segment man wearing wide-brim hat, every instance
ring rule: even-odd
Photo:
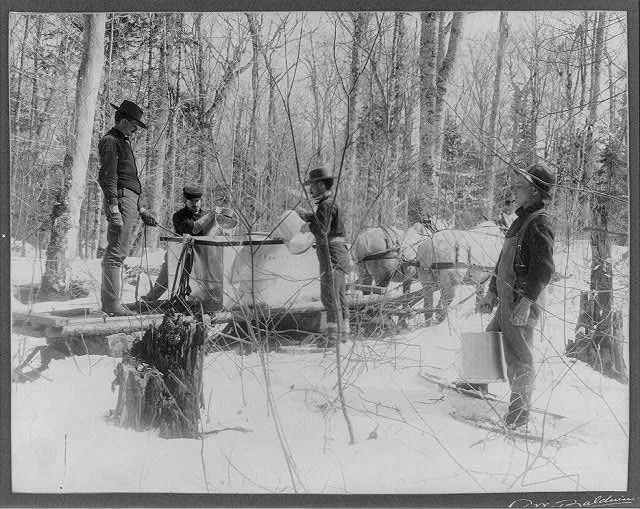
[[[303,184],[310,187],[311,194],[316,204],[315,212],[309,212],[302,210],[298,210],[299,215],[307,222],[302,231],[311,231],[315,238],[317,256],[319,261],[321,290],[321,301],[327,311],[327,336],[319,339],[318,346],[325,347],[334,347],[338,339],[338,331],[345,337],[349,327],[349,311],[346,299],[345,286],[345,279],[350,270],[350,260],[345,239],[345,228],[341,211],[331,191],[333,186],[334,178],[326,168],[320,167],[311,170]]]
[[[147,226],[157,226],[157,221],[151,213],[140,205],[140,195],[142,190],[135,159],[129,137],[134,134],[139,127],[146,128],[146,124],[142,121],[143,111],[139,106],[129,100],[125,100],[118,106],[111,104],[115,111],[115,124],[99,141],[98,148],[100,163],[98,181],[104,196],[104,207],[109,225],[107,235],[107,246],[102,262],[102,282],[101,291],[102,311],[110,315],[130,315],[135,314],[121,304],[120,299],[122,265],[132,246],[135,227],[140,218]]]
[[[513,167],[512,189],[517,217],[506,233],[504,243],[487,294],[478,302],[478,311],[490,314],[497,303],[497,310],[486,331],[503,332],[503,343],[511,392],[510,404],[504,423],[513,428],[527,425],[534,380],[533,351],[533,334],[544,305],[543,290],[548,285],[555,270],[553,258],[554,232],[550,219],[545,210],[556,182],[556,176],[544,162],[538,162],[525,169]],[[486,385],[477,384],[474,388],[486,391]]]

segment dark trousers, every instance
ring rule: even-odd
[[[332,271],[328,270],[322,273],[320,278],[321,286],[321,301],[325,308],[327,313],[327,323],[332,323],[337,324],[343,320],[348,319],[349,313],[346,297],[345,288],[345,273],[339,269],[333,269]],[[334,296],[334,288],[335,290],[335,299]]]
[[[127,257],[131,249],[134,239],[134,231],[139,219],[139,215],[137,207],[138,199],[138,194],[128,189],[118,189],[118,205],[124,225],[119,232],[115,232],[108,228],[107,237],[107,245],[104,256],[102,260],[102,265],[114,266],[121,267],[125,258]],[[105,202],[105,208],[107,207]]]
[[[337,324],[349,319],[349,310],[346,298],[345,282],[346,276],[346,272],[349,266],[349,256],[344,241],[326,241],[321,238],[316,238],[316,249],[320,267],[321,301],[325,308],[327,313],[327,324]]]
[[[504,306],[499,305],[493,318],[487,327],[486,332],[503,332],[503,344],[507,369],[507,375],[510,383],[512,394],[512,400],[521,398],[522,404],[529,406],[533,389],[533,385],[535,376],[533,358],[533,337],[534,329],[532,325],[518,326],[511,323],[511,310]],[[531,311],[532,318],[537,318],[538,311],[536,306],[532,306]]]

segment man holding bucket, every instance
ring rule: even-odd
[[[327,337],[318,341],[318,347],[332,347],[336,345],[338,328],[340,325],[340,332],[344,334],[348,333],[349,313],[345,292],[345,279],[350,270],[350,260],[345,239],[345,228],[341,213],[331,190],[333,185],[334,179],[325,167],[320,167],[310,171],[304,185],[309,186],[313,198],[316,204],[315,212],[297,211],[307,224],[303,226],[301,231],[310,231],[315,237],[317,257],[319,261],[321,290],[321,301],[327,311]]]
[[[183,188],[183,197],[184,207],[173,214],[172,220],[175,233],[179,235],[184,235],[186,234],[196,236],[208,235],[213,226],[216,225],[217,215],[222,214],[223,208],[216,206],[213,210],[206,212],[201,208],[203,191],[199,186],[193,185],[185,185]],[[165,259],[161,267],[160,273],[153,287],[146,296],[141,297],[141,300],[146,303],[156,301],[164,294],[168,287],[168,270],[167,257],[165,254]]]
[[[509,228],[487,293],[478,303],[477,309],[482,313],[491,313],[497,304],[496,313],[487,328],[487,332],[502,332],[507,372],[511,389],[510,405],[504,421],[507,426],[514,428],[526,425],[532,396],[534,376],[533,355],[533,333],[541,311],[540,294],[550,281],[555,269],[553,258],[554,232],[549,218],[545,211],[546,204],[550,201],[552,189],[556,182],[556,177],[544,163],[539,162],[532,165],[526,170],[514,168],[515,175],[512,185],[517,218]],[[486,391],[486,387],[481,384],[475,388]]]

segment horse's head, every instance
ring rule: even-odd
[[[430,227],[434,226],[430,223],[429,222],[429,227],[424,223],[420,222],[416,222],[409,228],[414,231],[419,235],[423,236],[432,234],[435,231]]]

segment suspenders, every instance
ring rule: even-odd
[[[517,244],[514,262],[521,267],[521,259],[520,255],[522,244],[523,238],[527,228],[532,220],[539,216],[548,216],[544,210],[537,210],[528,216],[520,227],[516,235],[518,240],[517,239]]]

